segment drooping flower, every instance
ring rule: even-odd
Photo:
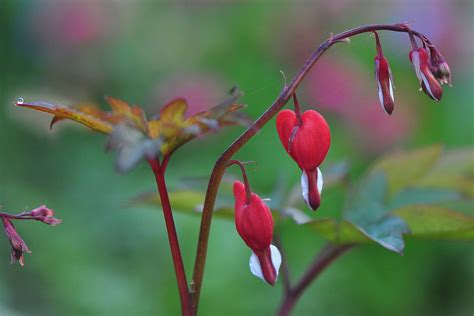
[[[272,244],[274,221],[270,209],[258,195],[254,193],[240,181],[234,182],[233,190],[235,201],[235,223],[237,231],[248,247],[253,251],[249,263],[251,272],[256,276],[267,282],[268,284],[273,285],[276,283],[279,268],[281,264],[281,255],[277,248]]]
[[[55,212],[44,205],[42,205],[32,210],[27,212],[26,211],[16,215],[4,212],[0,212],[0,216],[4,227],[4,231],[11,245],[11,263],[18,261],[22,267],[24,264],[24,253],[32,253],[16,230],[15,226],[13,225],[12,220],[35,220],[53,226],[61,223],[62,221],[53,217]]]
[[[277,117],[276,121],[277,129],[281,142],[288,153],[303,171],[301,179],[302,193],[307,205],[315,211],[320,205],[320,197],[323,184],[323,178],[319,167],[324,160],[328,152],[330,145],[330,130],[326,121],[322,115],[313,110],[308,110],[303,113],[300,121],[294,111],[286,109],[280,112]]]
[[[11,263],[18,261],[22,267],[24,264],[24,252],[31,253],[31,252],[21,237],[17,232],[13,224],[10,219],[4,216],[1,216],[4,228],[4,232],[9,240],[11,247]]]
[[[379,38],[377,32],[374,32],[376,41],[376,45],[377,53],[374,60],[375,64],[375,73],[377,84],[379,99],[382,107],[386,113],[390,115],[394,108],[394,104],[393,81],[392,74],[390,69],[389,64],[383,53]]]
[[[428,53],[426,48],[421,47],[419,48],[415,48],[409,53],[409,57],[413,65],[416,74],[419,80],[421,88],[430,98],[436,101],[440,101],[442,96],[442,87],[433,73],[430,67],[430,63]]]
[[[441,85],[446,84],[452,86],[451,72],[450,68],[448,64],[443,57],[438,49],[436,49],[433,45],[429,45],[430,57],[430,67],[433,74],[438,81]]]

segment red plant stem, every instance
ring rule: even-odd
[[[379,30],[384,30],[398,32],[411,32],[423,41],[428,41],[426,37],[422,34],[412,30],[405,24],[397,24],[391,25],[378,24],[374,25],[366,25],[349,30],[330,37],[319,46],[310,56],[292,80],[289,86],[285,86],[278,97],[268,109],[245,131],[225,150],[217,160],[215,164],[209,181],[204,204],[199,236],[193,276],[193,282],[195,289],[192,298],[193,309],[197,310],[204,272],[210,228],[212,220],[213,212],[219,186],[225,171],[226,165],[229,160],[238,151],[271,119],[272,119],[294,94],[299,85],[319,58],[334,44],[356,35]]]
[[[314,261],[302,277],[298,283],[287,292],[281,305],[278,312],[278,316],[287,316],[293,308],[303,292],[319,275],[327,267],[336,259],[347,251],[353,247],[353,245],[339,245],[337,246],[329,244],[319,252]]]
[[[374,33],[376,44],[377,55],[379,56],[383,56],[383,52],[379,37],[377,32],[376,31],[372,32]]]
[[[3,217],[11,219],[22,220],[35,220],[42,221],[40,220],[44,217],[38,216],[24,215],[20,214],[16,215],[2,212],[0,212],[0,217]]]
[[[300,105],[296,95],[296,94],[297,93],[293,94],[293,99],[295,112],[297,120],[297,126],[301,126],[302,124],[302,113]]]
[[[413,33],[412,32],[408,32],[410,40],[413,50],[419,49],[418,48],[418,46],[415,38]]]
[[[160,197],[163,212],[167,230],[169,243],[179,291],[181,305],[182,315],[189,316],[194,315],[191,305],[189,290],[188,289],[186,276],[175,225],[164,176],[168,159],[165,159],[160,167],[159,160],[150,160],[149,163],[154,173]]]

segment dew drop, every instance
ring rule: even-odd
[[[21,98],[21,97],[17,99],[16,103],[19,104],[23,104],[24,102],[24,98]]]

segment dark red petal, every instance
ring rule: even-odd
[[[276,119],[276,125],[278,134],[282,144],[288,153],[289,141],[290,137],[293,130],[297,125],[297,121],[296,114],[291,110],[286,109],[279,112]]]
[[[317,184],[318,180],[318,174],[317,169],[312,169],[314,170],[305,170],[308,182],[308,190],[307,203],[310,208],[315,211],[318,209],[321,203],[321,199]]]
[[[261,251],[255,253],[257,256],[259,260],[262,272],[264,278],[269,284],[273,286],[276,282],[277,278],[277,272],[272,261],[270,247],[267,247],[267,248]]]

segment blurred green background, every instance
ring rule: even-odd
[[[104,138],[67,121],[48,130],[49,115],[12,106],[17,97],[69,104],[92,101],[104,105],[103,95],[110,95],[144,107],[149,115],[157,113],[161,105],[177,95],[189,99],[191,113],[203,110],[225,98],[227,90],[235,84],[247,94],[242,99],[251,117],[257,117],[277,96],[283,84],[280,69],[291,79],[314,48],[332,33],[367,23],[411,22],[414,28],[426,34],[444,54],[454,74],[454,88],[446,88],[441,103],[435,103],[418,91],[417,80],[408,59],[409,43],[405,34],[380,33],[385,54],[390,61],[396,85],[396,108],[391,118],[385,115],[379,105],[373,73],[374,41],[371,35],[354,37],[351,44],[339,44],[320,60],[299,90],[300,101],[308,108],[315,107],[325,115],[332,129],[333,144],[325,165],[343,160],[351,162],[351,178],[356,179],[376,156],[401,148],[411,148],[440,143],[451,149],[473,145],[473,0],[360,1],[342,0],[309,1],[108,1],[78,0],[20,1],[0,0],[0,203],[5,211],[20,212],[46,203],[64,222],[56,228],[29,222],[15,224],[33,253],[25,257],[26,266],[9,265],[9,243],[0,236],[0,315],[179,315],[179,300],[161,211],[128,205],[131,198],[154,189],[154,180],[145,163],[124,176],[114,172],[112,155],[104,153]],[[466,243],[408,240],[403,258],[378,246],[359,247],[339,260],[307,291],[295,309],[295,315],[471,315],[474,311],[474,245]],[[274,289],[250,275],[248,267],[249,250],[236,234],[233,223],[217,219],[213,223],[200,309],[200,315],[269,315],[275,312],[282,294],[280,282]],[[241,160],[257,160],[258,166],[249,170],[253,189],[263,197],[271,195],[278,183],[297,183],[301,173],[281,147],[272,121],[236,156]],[[243,128],[232,127],[186,145],[173,156],[168,173],[169,187],[177,189],[189,178],[207,178],[217,157]],[[324,241],[309,230],[291,223],[284,227],[283,236],[293,276],[299,276]],[[188,275],[191,275],[200,218],[177,214],[176,220]],[[337,189],[325,191],[324,203],[316,215],[339,215],[343,192]],[[204,180],[198,189],[205,190]]]

